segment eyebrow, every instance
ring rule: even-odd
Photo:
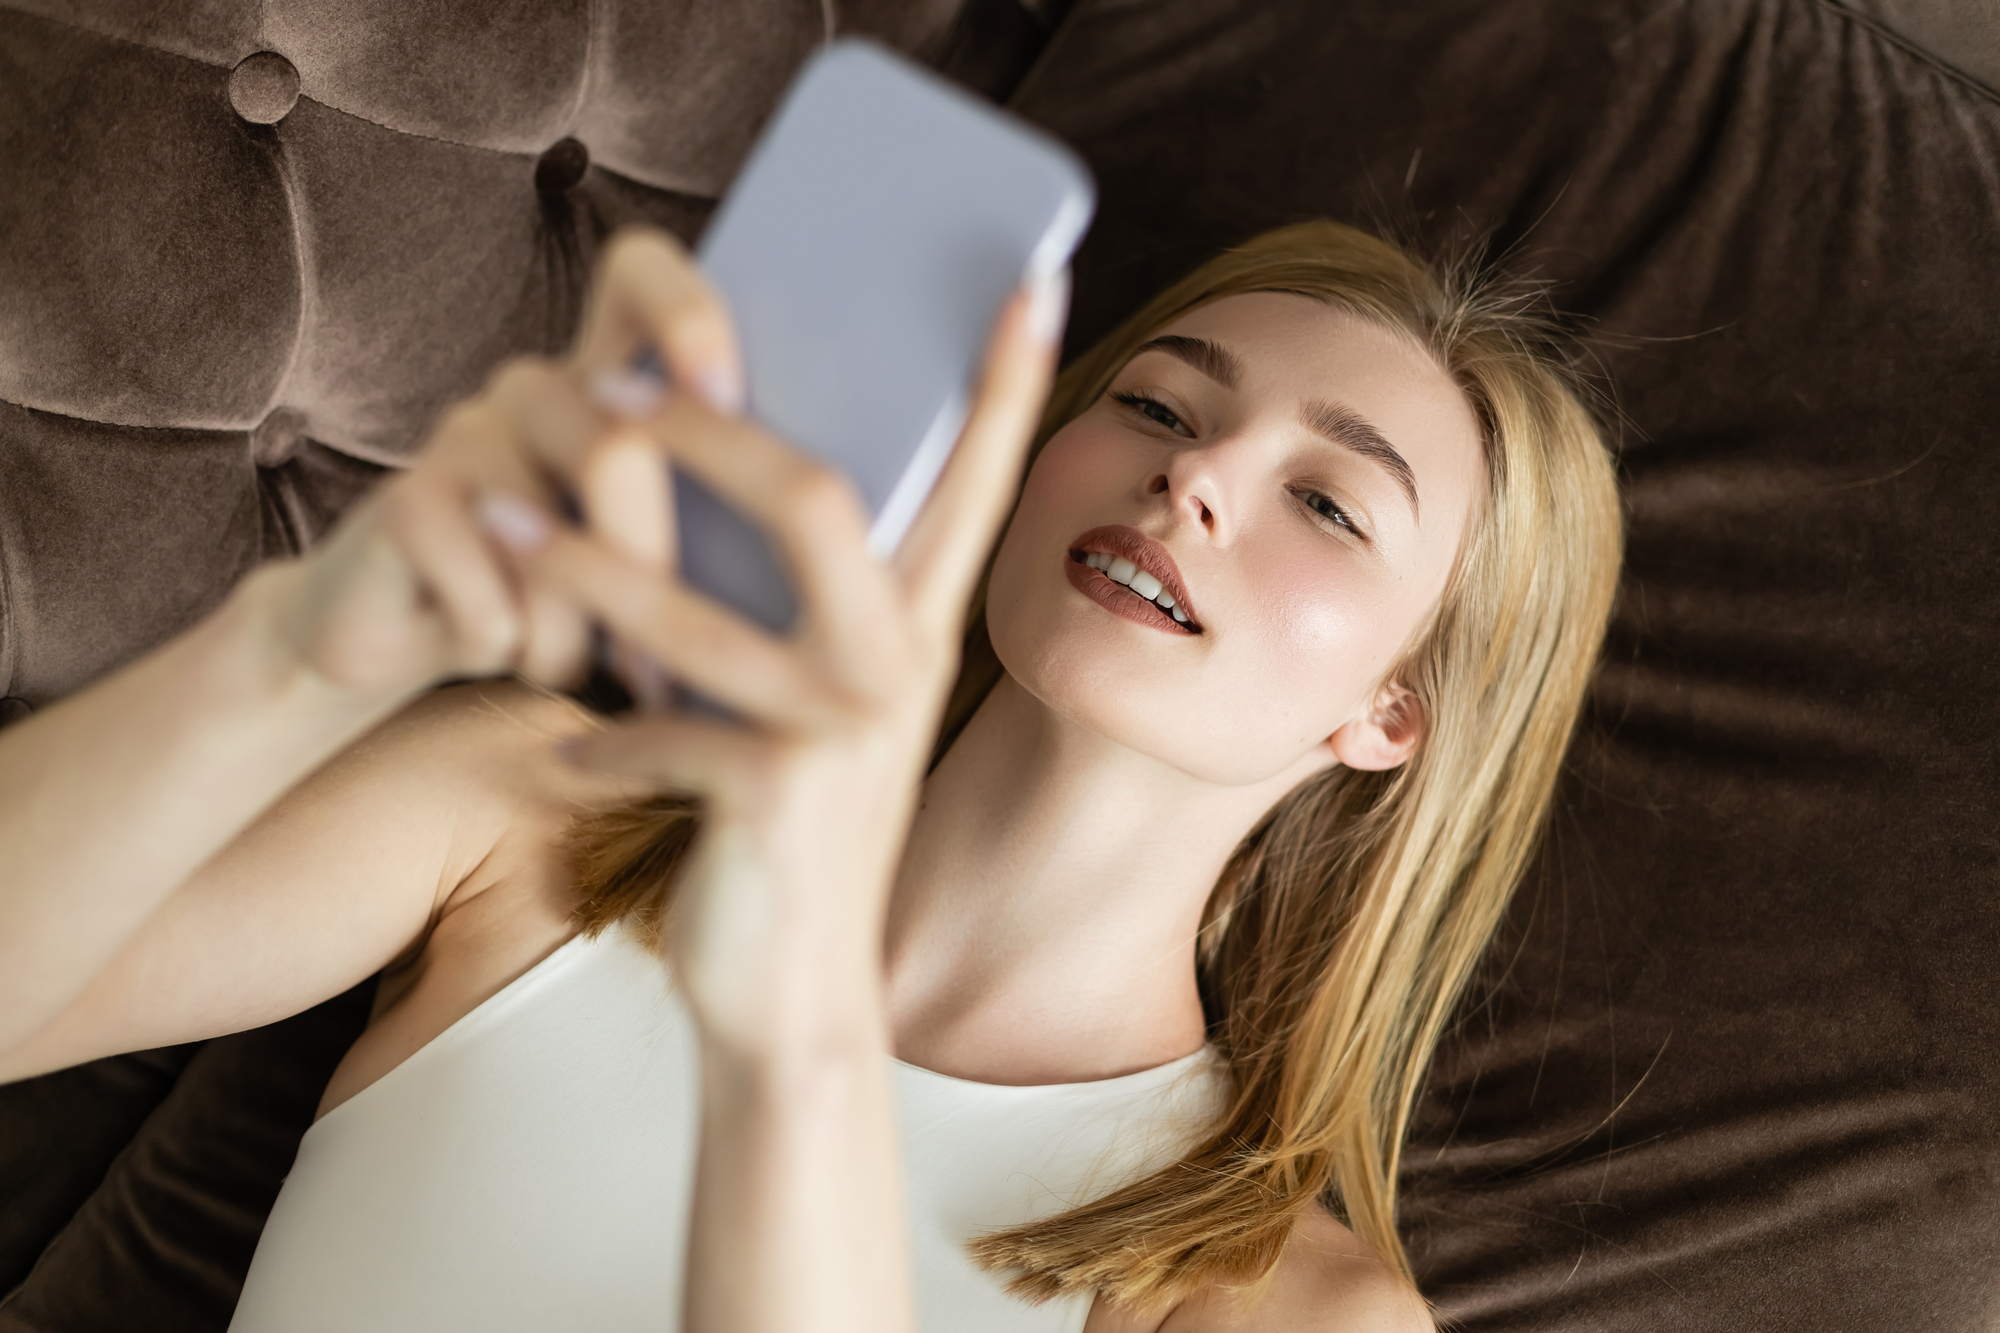
[[[1243,373],[1243,363],[1233,352],[1208,339],[1179,335],[1162,335],[1140,346],[1133,355],[1151,351],[1160,351],[1176,357],[1225,388],[1234,389],[1239,386]]]
[[[1414,518],[1418,512],[1418,497],[1413,470],[1404,458],[1370,422],[1350,409],[1331,402],[1312,400],[1301,405],[1301,420],[1308,429],[1377,463],[1398,483],[1406,495]]]
[[[1397,482],[1406,495],[1414,518],[1418,514],[1419,502],[1413,469],[1372,423],[1352,410],[1320,399],[1303,403],[1300,418],[1308,429],[1378,464]],[[1234,352],[1208,339],[1183,335],[1163,335],[1141,345],[1135,352],[1160,351],[1176,357],[1225,388],[1237,389],[1243,376],[1243,362]]]

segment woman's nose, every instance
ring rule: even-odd
[[[1177,448],[1149,482],[1148,494],[1163,495],[1178,518],[1202,530],[1213,543],[1226,544],[1232,537],[1245,479],[1239,475],[1245,468],[1247,450],[1227,439]]]

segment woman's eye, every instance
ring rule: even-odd
[[[1333,499],[1321,493],[1310,491],[1300,492],[1300,497],[1306,505],[1316,513],[1358,536],[1362,535],[1349,516]]]
[[[1112,398],[1160,425],[1177,433],[1191,434],[1175,413],[1160,401],[1142,393],[1123,391],[1111,394]]]

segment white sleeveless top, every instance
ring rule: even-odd
[[[309,1129],[263,1233],[231,1326],[232,1333],[600,1333],[677,1328],[698,1126],[697,1038],[658,958],[616,930],[565,945]],[[1054,1213],[1137,1178],[1182,1154],[1223,1106],[1228,1078],[1220,1058],[1207,1049],[1162,1067],[1102,1082],[1026,1087],[979,1084],[892,1062],[904,1159],[919,1328],[932,1333],[1078,1333],[1089,1312],[1088,1296],[1031,1307],[1004,1294],[1004,1278],[975,1269],[962,1248],[971,1237]]]

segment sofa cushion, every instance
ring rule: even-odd
[[[1080,147],[1098,173],[1104,205],[1078,265],[1075,348],[1216,248],[1276,224],[1319,215],[1387,225],[1435,248],[1470,234],[1550,282],[1613,384],[1630,556],[1603,668],[1542,858],[1438,1061],[1405,1162],[1405,1219],[1425,1288],[1466,1330],[1988,1329],[2000,1263],[2000,817],[2000,527],[1992,520],[2000,483],[2000,322],[2000,107],[1988,91],[1844,9],[1808,0],[1357,0],[1353,3],[1083,0],[1016,103]]]
[[[649,187],[592,163],[587,145],[562,137],[534,152],[501,152],[390,129],[300,95],[275,125],[251,124],[236,105],[246,94],[231,65],[141,46],[128,35],[0,8],[0,171],[22,184],[0,200],[0,674],[0,694],[30,708],[61,697],[193,622],[260,560],[301,550],[378,475],[404,458],[442,405],[469,392],[507,354],[556,351],[569,339],[596,244],[615,226],[643,220],[691,238],[713,201]],[[569,155],[566,175],[542,170],[550,155]]]
[[[1887,33],[1911,44],[1919,51],[1983,84],[1989,90],[2000,90],[2000,7],[1983,3],[1952,3],[1939,0],[1837,0],[1843,7],[1878,25]]]
[[[0,199],[0,402],[104,423],[190,429],[243,429],[259,420],[284,379],[302,307],[297,246],[281,165],[266,142],[248,132],[225,96],[229,69],[157,53],[59,22],[0,9],[0,169],[8,183]]]

